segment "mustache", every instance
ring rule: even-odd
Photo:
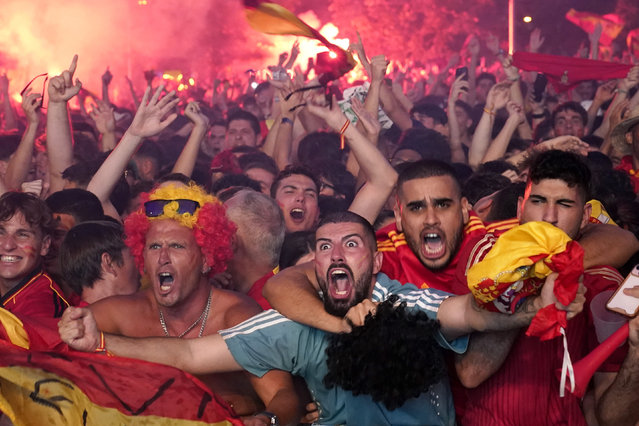
[[[350,275],[353,276],[352,270],[351,269],[347,264],[343,263],[331,263],[328,268],[327,273],[327,280],[330,280],[330,274],[331,270],[336,269],[343,269],[347,270]]]

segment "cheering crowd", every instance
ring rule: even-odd
[[[639,320],[631,318],[629,338],[594,373],[583,398],[561,391],[555,370],[561,370],[568,352],[574,364],[600,344],[591,307],[597,294],[617,289],[639,259],[639,66],[628,63],[621,77],[558,82],[540,72],[519,70],[496,38],[471,37],[439,72],[420,80],[419,64],[391,71],[384,54],[367,58],[362,40],[350,46],[366,79],[349,84],[342,78],[327,85],[319,70],[294,68],[298,45],[269,69],[272,77],[258,82],[253,74],[241,87],[217,81],[209,91],[174,91],[174,82],[159,81],[149,72],[143,95],[129,83],[133,107],[112,104],[109,93],[114,76],[107,70],[102,77],[101,97],[89,92],[75,76],[83,58],[73,57],[67,70],[46,80],[44,94],[35,79],[21,93],[22,105],[14,105],[15,83],[0,76],[3,133],[0,137],[0,292],[2,308],[24,321],[55,329],[72,350],[135,358],[177,367],[195,375],[249,425],[312,423],[378,425],[619,425],[639,422]],[[517,281],[490,306],[478,301],[470,271],[503,243],[504,257],[523,248],[523,242],[500,237],[521,228],[578,244],[576,291],[567,302],[556,292],[563,269]],[[525,332],[535,316],[553,306],[567,318],[562,337],[544,340]],[[532,31],[528,50],[534,54],[545,43],[541,32]],[[525,281],[533,290],[524,295],[516,284]],[[638,288],[625,291],[630,298],[639,298]]]

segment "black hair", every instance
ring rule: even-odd
[[[430,160],[423,160],[413,163],[408,164],[399,174],[397,184],[398,191],[401,191],[402,186],[405,182],[416,179],[444,176],[450,176],[454,182],[458,190],[459,194],[461,194],[461,185],[457,177],[455,169],[449,164],[441,161],[428,159]]]
[[[445,136],[435,130],[423,128],[412,128],[405,131],[400,140],[399,145],[395,153],[405,149],[410,149],[419,153],[422,159],[433,159],[447,162],[451,162],[451,153],[450,146]]]
[[[490,80],[493,84],[493,85],[497,83],[496,77],[494,74],[486,72],[481,72],[476,78],[476,83],[477,83],[481,80],[485,79]]]
[[[55,192],[47,197],[46,202],[52,212],[60,214],[69,214],[74,218],[76,223],[88,221],[102,220],[104,215],[104,211],[100,200],[91,192],[78,188],[73,188]]]
[[[346,211],[350,207],[350,203],[345,199],[332,196],[319,195],[318,200],[318,205],[320,213],[320,219],[325,215],[337,212]]]
[[[52,235],[56,227],[56,223],[52,216],[51,211],[45,202],[32,194],[28,193],[10,191],[3,194],[0,198],[0,222],[4,222],[10,220],[16,213],[20,212],[24,217],[26,222],[31,226],[40,230],[43,237]]]
[[[157,181],[158,185],[159,184],[170,181],[176,181],[182,183],[187,186],[195,182],[189,177],[181,173],[170,173],[160,177]]]
[[[316,175],[308,168],[302,165],[296,164],[290,164],[283,170],[277,175],[271,187],[271,197],[275,198],[281,181],[286,178],[293,175],[302,175],[307,177],[311,179],[315,185],[316,189],[316,193],[319,194],[320,186],[320,182]]]
[[[506,187],[510,184],[510,180],[500,174],[489,172],[476,172],[467,179],[462,188],[462,195],[467,198],[470,203],[474,204],[482,198],[494,193]]]
[[[381,402],[390,410],[394,410],[402,406],[408,399],[415,398],[446,377],[446,369],[441,351],[435,337],[439,329],[439,322],[430,318],[425,312],[408,310],[405,302],[397,304],[396,294],[378,305],[375,315],[368,314],[363,326],[355,327],[351,333],[332,335],[326,352],[328,372],[323,381],[328,388],[338,386],[356,395],[367,394],[376,402]],[[410,354],[411,362],[405,359]]]
[[[258,182],[243,174],[228,174],[224,175],[214,183],[212,184],[210,193],[216,195],[231,188],[238,187],[244,189],[253,189],[258,192],[261,192],[261,186]]]
[[[239,109],[229,114],[227,120],[226,126],[227,131],[231,122],[237,120],[244,120],[249,122],[252,129],[257,137],[259,138],[261,134],[260,124],[258,118],[253,114],[247,111]]]
[[[279,264],[281,270],[289,267],[295,265],[300,258],[309,253],[314,251],[315,239],[315,231],[298,231],[290,233],[286,233],[282,246],[279,259]]]
[[[377,247],[375,232],[373,227],[366,219],[359,215],[347,210],[345,211],[339,211],[328,214],[320,219],[316,229],[318,229],[327,224],[352,223],[360,224],[364,229],[365,233],[363,237],[376,252],[376,245]]]
[[[8,161],[10,157],[17,149],[21,140],[21,136],[18,134],[0,134],[0,160]]]
[[[588,121],[587,112],[578,102],[572,101],[568,101],[558,106],[552,114],[551,119],[552,124],[554,128],[556,123],[556,119],[557,115],[561,112],[568,111],[572,111],[576,112],[580,115],[582,120],[583,126],[587,126],[586,125]]]
[[[556,179],[564,181],[570,187],[577,186],[584,203],[589,200],[591,191],[591,172],[582,157],[574,153],[557,150],[548,150],[540,153],[533,158],[530,168],[528,183],[532,182],[536,184],[545,179]]]
[[[58,259],[61,276],[66,284],[77,294],[81,295],[83,287],[92,288],[97,280],[102,279],[102,270],[101,265],[103,253],[107,253],[118,266],[122,266],[124,261],[122,252],[126,247],[124,240],[124,230],[121,224],[108,221],[89,221],[77,225],[68,231],[60,247]]]
[[[341,162],[343,152],[340,148],[340,138],[338,133],[332,132],[312,132],[303,137],[299,143],[297,155],[299,163],[303,164],[310,167],[317,161],[326,160],[337,162]]]
[[[266,154],[262,152],[251,152],[240,156],[237,160],[240,167],[243,171],[246,171],[253,168],[259,168],[264,170],[276,176],[279,172],[277,165],[273,158]]]
[[[322,178],[331,185],[336,193],[340,195],[350,204],[354,199],[356,191],[356,179],[346,168],[342,163],[329,160],[321,160],[316,162],[312,165],[311,169],[321,181]]]
[[[490,172],[498,174],[501,174],[507,171],[511,170],[517,173],[520,173],[516,166],[504,160],[493,160],[480,164],[477,169],[477,173]]]
[[[443,108],[433,103],[420,101],[414,105],[410,112],[411,115],[416,113],[421,114],[433,119],[436,124],[444,125],[448,123],[447,115]]]
[[[524,195],[526,184],[523,182],[516,182],[509,185],[497,193],[493,198],[493,202],[489,212],[486,217],[486,221],[489,222],[511,219],[517,217],[517,211],[518,199]]]

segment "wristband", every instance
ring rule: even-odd
[[[483,108],[483,112],[484,112],[490,115],[494,116],[496,114],[492,111],[494,110],[490,110],[486,108]]]
[[[621,93],[628,94],[628,91],[623,89],[616,89],[617,94],[618,93]]]
[[[546,117],[546,113],[544,112],[537,114],[531,114],[531,117],[534,119],[539,119],[544,118]]]
[[[291,119],[287,117],[283,117],[281,120],[281,124],[285,124],[287,123],[291,125],[293,125],[294,124],[292,120]]]
[[[105,340],[104,333],[100,331],[100,339],[98,347],[93,351],[96,353],[104,354],[110,357],[113,356],[106,348],[105,345]]]
[[[515,78],[510,78],[509,76],[508,80],[512,82],[518,81],[520,80],[520,76],[519,75]]]
[[[342,127],[339,132],[340,136],[340,149],[343,150],[345,146],[345,139],[344,134],[350,124],[350,120],[347,119],[343,126]]]

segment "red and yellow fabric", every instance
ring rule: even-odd
[[[177,369],[136,360],[92,354],[28,351],[0,340],[0,410],[16,425],[80,425],[84,424],[169,425],[241,425],[242,423],[225,403],[213,394],[195,378]]]
[[[315,29],[311,27],[285,8],[277,4],[258,0],[244,0],[245,16],[250,26],[257,31],[267,34],[278,35],[291,35],[302,36],[318,40],[338,56],[331,63],[331,70],[322,73],[331,76],[327,81],[335,80],[355,67],[356,63],[352,55],[348,52],[336,45],[330,42]]]
[[[635,193],[639,194],[639,170],[636,170],[634,166],[632,154],[622,157],[620,164],[614,169],[625,172],[629,176],[634,189]]]
[[[589,223],[604,224],[608,224],[618,226],[610,216],[606,210],[602,203],[595,199],[586,202],[591,206],[591,213],[589,219]]]
[[[609,46],[612,42],[620,33],[624,26],[624,21],[616,14],[599,15],[594,13],[589,12],[577,11],[571,8],[565,15],[566,19],[579,27],[589,34],[593,33],[597,24],[602,25],[602,33],[599,41],[601,45]]]
[[[554,293],[558,301],[564,305],[570,304],[575,297],[579,284],[579,278],[583,272],[583,250],[577,242],[573,241],[560,229],[546,222],[530,222],[514,228],[502,234],[482,261],[472,266],[468,272],[468,286],[475,299],[487,309],[503,312],[513,312],[519,301],[526,297],[537,293],[543,283],[542,279],[554,271],[558,273],[554,288]],[[566,327],[566,312],[557,310],[553,304],[537,312],[526,334],[538,336],[544,341],[560,335],[560,327]]]

